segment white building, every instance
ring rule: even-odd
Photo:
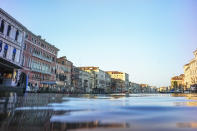
[[[24,45],[25,27],[4,11],[0,8],[0,68],[0,85],[3,86],[16,86],[19,79],[20,72],[19,74],[18,69],[21,69],[22,60],[23,48]]]
[[[92,87],[92,92],[95,93],[103,93],[107,90],[106,83],[106,79],[107,81],[106,76],[106,72],[100,69],[98,68],[100,67],[96,67],[91,66],[87,67],[79,67],[81,70],[91,73],[94,78],[94,85]]]
[[[193,53],[195,57],[187,64],[184,66],[184,76],[185,74],[184,80],[185,90],[190,90],[191,87],[196,87],[197,85],[197,51],[196,49]]]

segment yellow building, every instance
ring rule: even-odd
[[[196,86],[197,84],[197,51],[196,49],[193,53],[195,57],[195,58],[191,60],[188,64],[184,65],[184,70],[185,78],[184,82],[186,89],[190,89],[192,86]]]
[[[184,74],[180,74],[182,75],[172,77],[171,80],[171,90],[173,90],[180,91],[184,89]]]
[[[168,87],[161,87],[156,90],[159,92],[167,92],[168,91]]]

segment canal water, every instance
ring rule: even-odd
[[[160,94],[132,94],[128,97],[120,94],[118,95],[74,95],[52,94],[39,94],[29,93],[25,94],[7,93],[0,93],[0,130],[5,131],[80,131],[84,131],[88,130],[97,131],[144,131],[164,131],[168,130],[197,131],[197,95],[193,94],[182,95]]]

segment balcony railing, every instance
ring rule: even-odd
[[[45,74],[51,75],[53,74],[48,71],[44,71],[39,69],[33,68],[31,68],[32,70],[33,71]]]
[[[43,60],[48,62],[52,62],[52,60],[50,59],[48,59],[44,57],[41,55],[40,55],[33,53],[33,56]]]

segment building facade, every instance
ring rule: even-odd
[[[184,66],[184,71],[185,77],[184,82],[186,91],[187,90],[195,90],[197,89],[193,89],[197,87],[197,49],[193,52],[194,56],[194,60],[193,58],[189,63]]]
[[[57,85],[63,88],[64,88],[64,90],[68,92],[69,90],[70,92],[71,87],[72,71],[73,63],[71,61],[67,60],[68,59],[64,56],[65,57],[61,57],[57,59],[56,68],[56,81]]]
[[[23,70],[22,70],[28,77],[28,86],[33,89],[36,88],[38,89],[40,87],[51,87],[55,86],[56,76],[55,70],[56,68],[57,52],[58,54],[59,49],[45,41],[45,40],[40,37],[42,36],[37,36],[28,30],[26,30],[26,34],[25,38],[24,49],[23,61],[22,62]]]
[[[126,73],[121,72],[117,71],[107,71],[107,72],[110,76],[112,80],[111,79],[112,83],[112,90],[115,92],[124,92],[128,91],[130,86],[129,85],[129,75]]]
[[[180,74],[182,75],[172,77],[171,80],[171,91],[184,91],[184,76],[185,78],[184,74]]]
[[[0,68],[0,85],[3,86],[17,86],[20,79],[20,75],[21,75],[19,68],[20,70],[22,68],[21,63],[22,65],[23,46],[24,46],[25,27],[16,20],[15,19],[0,8]]]
[[[95,67],[91,66],[89,67],[79,67],[81,70],[91,73],[94,79],[94,80],[93,84],[94,83],[92,87],[92,92],[95,93],[103,93],[107,92],[108,88],[107,90],[106,82],[107,84],[107,81],[109,86],[109,81],[111,81],[108,76],[107,74],[106,76],[106,72],[100,69],[98,68],[100,67]]]
[[[105,71],[105,87],[106,85],[105,92],[108,93],[113,93],[112,88],[111,89],[112,84],[111,81],[112,83],[111,76],[107,73]]]
[[[92,88],[94,85],[94,76],[90,73],[86,71],[82,70],[78,67],[73,67],[72,83],[73,89],[70,91],[77,93],[89,93],[93,92],[93,88]]]
[[[130,87],[129,92],[132,93],[142,93],[142,91],[140,85],[140,84],[132,82],[130,82]]]

